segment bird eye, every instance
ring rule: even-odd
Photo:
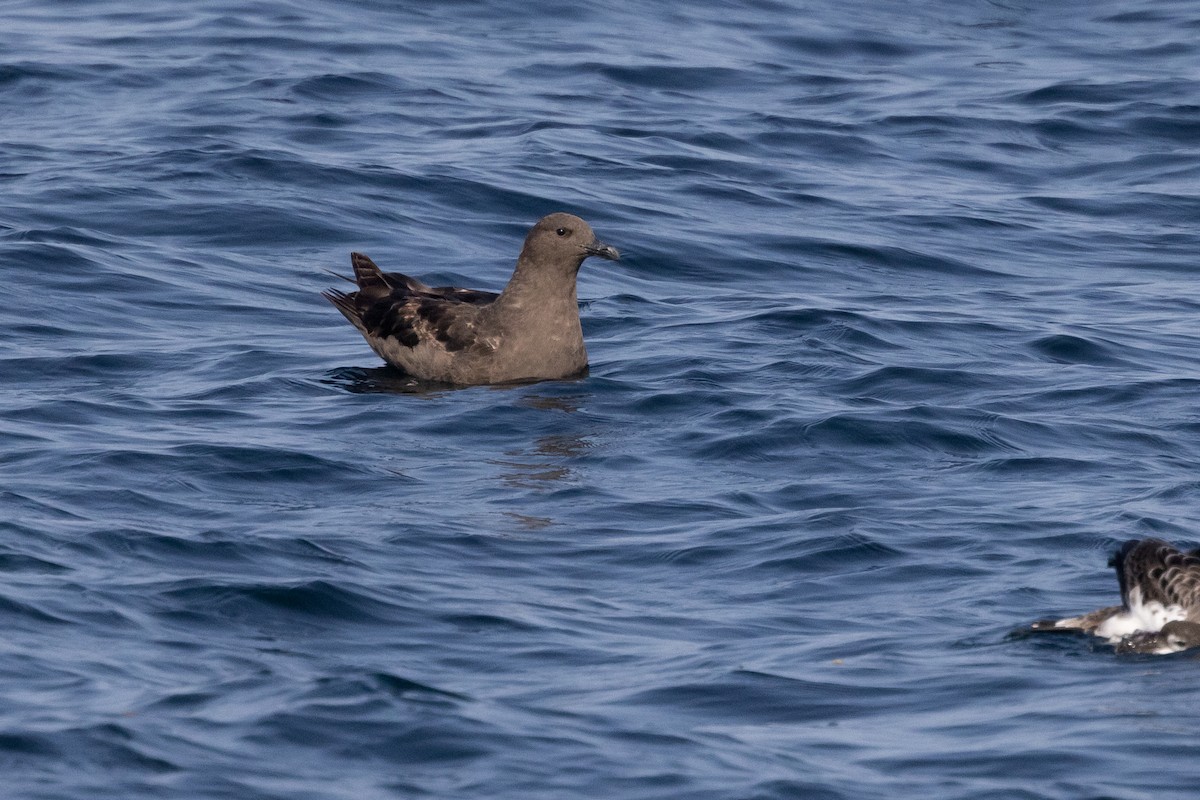
[[[556,234],[561,237],[567,235],[568,232],[566,228],[561,227],[556,230]]]

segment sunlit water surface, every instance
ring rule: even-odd
[[[334,2],[53,3],[7,2],[0,40],[0,444],[0,767],[8,798],[662,798],[1187,798],[1200,780],[1200,666],[1193,655],[1124,658],[1082,639],[1012,637],[1029,619],[1116,602],[1106,555],[1123,539],[1151,535],[1200,544],[1200,8],[1190,2],[672,3]],[[529,224],[554,209],[580,213],[625,259],[585,264],[579,291],[593,368],[583,380],[455,391],[417,385],[384,367],[320,293],[354,250],[437,283],[502,287]]]

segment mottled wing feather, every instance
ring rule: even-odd
[[[426,292],[433,291],[428,286],[417,279],[402,273],[394,272],[380,272],[380,277],[385,284],[391,289],[406,289],[411,292]]]
[[[349,293],[331,288],[322,294],[366,335],[380,339],[393,338],[407,347],[415,347],[424,342],[437,342],[448,351],[466,350],[476,346],[485,346],[476,335],[476,324],[480,308],[496,299],[496,293],[452,287],[431,288],[416,279],[401,273],[384,273],[365,255],[353,253],[351,259],[358,291]]]
[[[491,303],[497,298],[498,294],[491,292],[453,287],[439,287],[428,290],[428,294],[474,305],[485,305]]]
[[[415,313],[416,304],[411,297],[396,297],[391,294],[376,299],[364,298],[360,292],[356,304],[358,306],[364,330],[369,336],[381,339],[392,337],[408,347],[415,347],[422,339],[420,322]]]
[[[431,335],[449,351],[466,350],[478,344],[476,325],[478,317],[478,306],[455,299],[425,295],[420,297],[416,305],[416,317],[420,322],[427,334]]]
[[[1122,600],[1128,608],[1130,593],[1135,586],[1140,589],[1143,602],[1157,602],[1167,605],[1177,605],[1200,611],[1200,555],[1195,551],[1183,552],[1161,540],[1149,539],[1126,542],[1114,557],[1112,564],[1116,569],[1120,583]]]
[[[1200,558],[1193,553],[1175,551],[1166,558],[1165,568],[1159,580],[1164,595],[1170,602],[1200,612]]]

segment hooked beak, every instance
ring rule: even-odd
[[[619,251],[615,248],[605,244],[594,238],[591,244],[584,247],[584,250],[587,256],[597,256],[609,260],[619,260],[620,256]]]

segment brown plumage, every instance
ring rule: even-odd
[[[588,366],[576,296],[576,277],[583,260],[592,255],[617,260],[617,250],[599,242],[586,222],[570,214],[556,213],[541,219],[529,232],[509,283],[501,293],[448,287],[432,287],[404,274],[383,272],[367,256],[355,252],[351,257],[357,291],[328,290],[322,294],[359,330],[373,350],[390,364],[420,379],[466,385],[567,377],[579,374]]]

